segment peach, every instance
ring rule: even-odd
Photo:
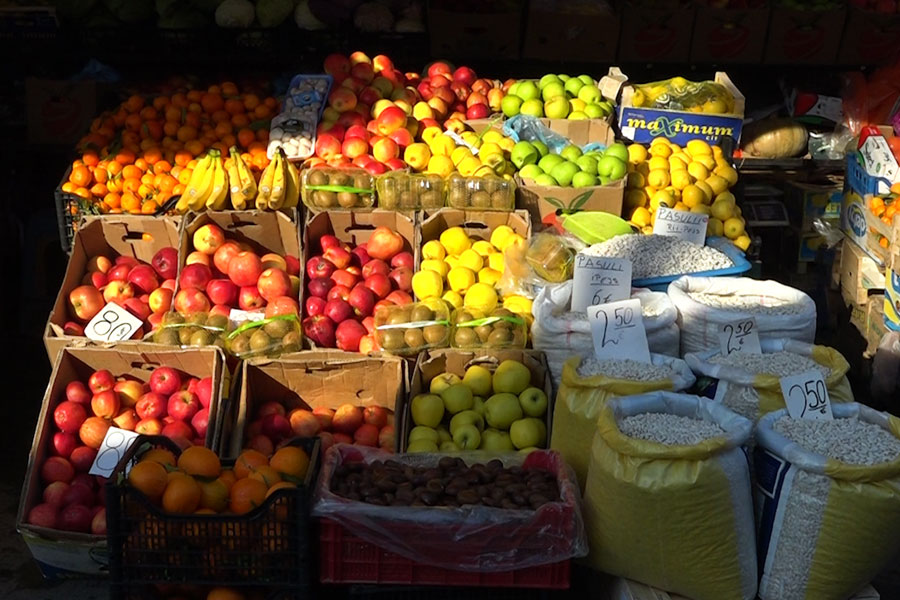
[[[333,90],[329,96],[328,101],[330,105],[340,112],[351,110],[357,105],[357,97],[355,93],[346,87],[342,86]]]
[[[361,63],[365,63],[372,64],[372,59],[365,54],[364,52],[360,51],[356,51],[349,55],[349,60],[351,67]]]
[[[386,163],[389,160],[398,158],[400,150],[399,147],[395,141],[389,138],[384,138],[377,141],[373,146],[373,155],[377,161]]]
[[[352,138],[346,138],[342,145],[341,153],[351,160],[368,153],[368,143],[365,139],[358,137],[354,137]]]
[[[168,289],[161,287],[151,292],[148,302],[150,308],[153,313],[165,313],[170,309],[173,297],[173,291]]]
[[[347,128],[344,137],[345,141],[352,138],[360,138],[367,142],[371,136],[365,127],[365,123],[361,125],[353,125]]]
[[[399,99],[394,101],[396,106],[402,110],[407,116],[412,116],[412,105],[407,102],[403,99]]]
[[[396,130],[405,127],[407,115],[403,110],[396,106],[390,106],[381,111],[377,118],[377,131],[383,135],[387,135]]]
[[[456,118],[448,118],[444,125],[446,130],[456,132],[454,133],[461,134],[466,130],[466,126],[462,119]]]
[[[402,149],[406,148],[414,142],[413,135],[405,128],[400,128],[390,133],[387,137],[391,139]]]
[[[199,251],[193,251],[186,257],[185,261],[185,265],[188,265],[196,263],[202,264],[208,267],[210,266],[210,259],[209,255]]]
[[[373,65],[369,62],[361,62],[354,65],[351,69],[351,76],[362,80],[367,83],[371,83],[375,76]]]
[[[212,255],[221,245],[225,243],[225,236],[223,230],[217,225],[213,223],[209,223],[202,226],[195,231],[192,238],[194,249],[208,255]]]
[[[372,105],[370,113],[372,118],[377,119],[383,111],[390,107],[395,107],[393,101],[385,99],[380,99]]]
[[[287,264],[284,257],[275,253],[267,253],[260,258],[262,264],[261,265],[263,269],[276,268],[287,271]]]
[[[386,167],[392,171],[398,171],[406,169],[407,167],[406,163],[402,160],[398,158],[392,158],[384,163]]]
[[[434,91],[433,97],[439,98],[445,102],[449,107],[459,100],[454,93],[448,88],[439,88]]]
[[[378,89],[372,86],[366,86],[359,94],[358,101],[370,105],[374,104],[378,100],[383,98],[384,94]]]
[[[416,119],[421,121],[422,119],[429,118],[433,119],[435,115],[434,116],[434,111],[428,103],[424,101],[418,101],[413,107],[413,111],[412,116]]]
[[[493,112],[499,112],[501,109],[501,102],[505,95],[501,89],[497,88],[491,88],[487,94],[488,104],[492,111]]]
[[[213,265],[222,273],[227,273],[228,265],[231,259],[241,251],[237,243],[229,241],[221,245],[215,252],[213,258]]]
[[[390,97],[394,91],[394,85],[391,80],[383,76],[378,76],[371,82],[371,87],[378,91],[381,97]]]
[[[448,112],[448,104],[444,101],[436,96],[433,96],[428,102],[429,106],[431,106],[435,112],[436,118],[441,119],[447,116]]]
[[[341,153],[341,142],[334,136],[330,134],[324,134],[317,137],[315,148],[316,155],[325,160],[328,160]]]
[[[478,92],[472,92],[466,100],[466,108],[470,107],[474,104],[488,104],[488,100],[485,95]]]
[[[373,67],[376,73],[379,73],[383,71],[394,71],[394,66],[390,58],[384,55],[376,55],[372,60]]]
[[[257,287],[261,295],[267,302],[279,297],[289,294],[291,290],[291,285],[288,274],[283,270],[276,268],[270,268],[263,271],[260,275],[257,282]]]

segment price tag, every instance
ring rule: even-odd
[[[641,305],[639,299],[629,299],[611,303],[588,307],[587,313],[592,332],[595,356],[599,359],[620,359],[627,358],[646,363],[651,362],[647,338],[642,316]]]
[[[590,306],[610,303],[630,298],[632,281],[632,263],[629,259],[593,256],[577,252],[575,259],[571,308],[572,312],[584,312]]]
[[[719,339],[722,355],[727,355],[738,352],[761,354],[761,349],[757,325],[754,318],[750,317],[721,325],[719,329]]]
[[[832,410],[827,388],[822,373],[816,369],[805,373],[781,378],[780,382],[782,391],[790,416],[795,419],[820,420],[833,420]]]
[[[238,309],[231,309],[229,315],[229,320],[235,325],[239,325],[245,322],[253,322],[265,319],[265,311],[246,311]]]
[[[94,341],[105,342],[112,342],[130,339],[135,332],[142,326],[143,322],[118,304],[110,302],[85,326],[85,336]]]
[[[139,435],[132,431],[125,430],[115,427],[110,427],[107,432],[101,444],[94,462],[89,471],[89,475],[99,475],[105,477],[109,477],[128,449]]]
[[[657,212],[653,230],[654,234],[676,237],[700,246],[705,245],[706,233],[709,220],[709,215],[684,211],[678,211],[660,206]]]

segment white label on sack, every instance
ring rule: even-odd
[[[589,306],[599,305],[626,299],[631,296],[632,274],[632,263],[629,259],[586,255],[580,252],[576,254],[573,281],[573,290],[571,308],[572,312],[585,312]]]
[[[595,357],[599,359],[629,359],[646,363],[651,362],[647,338],[642,315],[640,299],[628,299],[611,303],[588,307],[587,313],[592,333]]]
[[[231,309],[229,315],[229,319],[233,325],[239,325],[245,322],[256,322],[265,319],[265,311],[246,311],[238,309]]]
[[[706,233],[709,220],[709,215],[671,209],[660,206],[657,211],[653,230],[654,234],[664,235],[678,238],[700,246],[705,245]]]
[[[85,336],[94,341],[103,342],[112,342],[130,339],[138,329],[142,327],[143,322],[124,308],[113,302],[109,302],[89,322],[85,328]]]
[[[818,370],[812,370],[805,373],[781,378],[780,382],[783,396],[790,416],[795,419],[818,420],[833,420],[832,410],[827,388],[822,373]]]
[[[719,332],[719,339],[722,355],[728,355],[737,352],[761,354],[761,349],[757,325],[754,317],[746,318],[720,325]]]
[[[99,475],[105,477],[109,477],[112,473],[117,465],[135,440],[140,435],[135,432],[114,427],[109,427],[105,436],[98,450],[97,455],[88,473],[91,475]]]

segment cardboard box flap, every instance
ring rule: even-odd
[[[619,67],[614,66],[609,68],[608,73],[600,79],[598,86],[604,99],[616,104],[620,93],[628,80],[628,76],[624,74]]]
[[[256,252],[263,254],[271,252],[299,256],[300,251],[299,232],[297,223],[296,210],[289,214],[279,211],[261,211],[257,210],[195,213],[184,222],[179,258],[182,265],[192,250],[192,235],[202,226],[208,223],[215,223],[223,229],[227,238],[250,245]]]
[[[463,227],[468,235],[488,240],[492,231],[502,225],[508,225],[517,233],[527,239],[531,233],[531,221],[529,213],[524,210],[517,210],[510,212],[493,212],[469,211],[454,209],[442,209],[424,218],[421,224],[422,243],[432,240],[439,239],[441,233],[450,227]]]

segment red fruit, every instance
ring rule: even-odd
[[[44,483],[50,483],[58,481],[70,482],[75,475],[75,470],[70,461],[65,458],[58,456],[54,456],[46,459],[41,468],[41,478]]]
[[[181,290],[196,290],[205,291],[212,278],[212,271],[208,266],[200,263],[192,263],[183,268],[179,277],[179,285]]]
[[[43,491],[42,498],[45,503],[58,508],[64,505],[63,504],[65,495],[71,484],[61,481],[57,481],[49,484]]]
[[[388,295],[385,300],[392,302],[397,305],[404,305],[412,303],[412,298],[407,291],[401,290],[395,290]]]
[[[213,258],[213,263],[217,270],[223,274],[227,274],[229,265],[232,258],[241,252],[241,249],[238,244],[232,241],[227,241],[216,249]]]
[[[29,524],[50,529],[58,529],[58,511],[57,507],[46,503],[35,505],[29,512],[26,520]]]
[[[84,326],[80,324],[73,321],[67,321],[63,327],[63,334],[66,336],[80,337],[84,336]]]
[[[70,483],[70,485],[77,485],[85,487],[93,492],[98,485],[97,478],[88,474],[87,472],[79,472],[76,467],[76,474]]]
[[[350,404],[343,404],[335,412],[332,422],[332,427],[335,433],[353,434],[363,423],[363,412],[361,408]]]
[[[326,300],[339,299],[346,301],[348,300],[351,289],[346,286],[342,285],[336,285],[330,289],[326,296]]]
[[[352,436],[344,433],[332,433],[333,443],[336,444],[340,443],[347,444],[352,444],[353,440]]]
[[[119,428],[130,431],[134,431],[135,428],[140,419],[133,408],[123,408],[112,420],[114,425]]]
[[[261,273],[257,282],[257,287],[261,296],[268,302],[273,300],[278,297],[290,295],[291,287],[291,283],[288,275],[284,270],[277,268],[270,268],[265,270]]]
[[[386,408],[381,406],[369,406],[364,409],[363,418],[365,423],[368,424],[373,425],[378,428],[382,428],[387,424],[388,418],[388,412]]]
[[[291,411],[289,415],[289,425],[293,435],[301,437],[312,437],[318,434],[321,428],[321,424],[318,418],[311,412],[305,409],[297,409]]]
[[[328,249],[334,247],[341,247],[341,242],[336,236],[332,235],[322,235],[319,241],[320,246],[323,252]]]
[[[80,446],[74,449],[70,457],[71,462],[76,471],[80,474],[86,474],[90,469],[98,453],[97,449],[86,446]]]
[[[94,502],[94,493],[92,488],[85,485],[77,484],[73,484],[68,486],[63,496],[61,506],[65,507],[74,504],[80,504],[86,506],[91,506]]]
[[[62,509],[59,514],[58,521],[58,525],[60,529],[67,531],[86,533],[90,532],[92,517],[90,509],[83,505],[77,504],[73,504]]]
[[[259,290],[256,286],[245,286],[240,288],[238,304],[241,310],[250,311],[256,311],[263,308],[266,303]]]
[[[349,305],[353,308],[355,314],[359,317],[366,317],[371,315],[376,301],[376,297],[372,290],[367,287],[364,285],[358,285],[352,289],[348,301]],[[388,292],[390,287],[388,282]]]
[[[246,447],[250,449],[254,449],[267,456],[274,455],[275,447],[272,441],[266,435],[258,434],[251,438]]]
[[[383,299],[391,292],[392,288],[391,281],[386,274],[376,273],[365,279],[364,284],[378,299]]]
[[[90,376],[88,384],[90,391],[94,394],[104,391],[113,389],[115,383],[115,379],[110,371],[104,369],[95,372]]]
[[[182,380],[178,371],[170,367],[158,367],[152,373],[149,380],[149,386],[152,391],[167,397],[172,395],[182,387]]]
[[[332,423],[335,412],[333,409],[325,407],[317,407],[313,409],[312,413],[319,422],[322,430],[330,430],[332,426]]]
[[[326,298],[330,290],[334,287],[335,283],[332,279],[323,277],[315,277],[317,278],[311,279],[307,287],[308,291],[313,297]]]
[[[360,340],[367,333],[365,328],[359,322],[352,320],[347,320],[337,325],[335,332],[335,336],[338,348],[345,351],[352,352],[358,352]]]
[[[174,279],[177,274],[178,263],[177,256],[177,250],[173,247],[165,247],[156,252],[151,260],[151,265],[161,279]]]
[[[94,515],[91,522],[90,529],[91,533],[95,535],[107,535],[107,527],[106,508],[100,508]]]
[[[391,258],[390,266],[393,268],[399,268],[403,267],[413,269],[414,267],[414,258],[412,254],[408,252],[400,252]]]
[[[378,441],[380,447],[393,452],[395,448],[395,429],[393,425],[386,425],[381,430],[379,434]]]
[[[139,294],[149,294],[159,287],[159,280],[155,271],[150,265],[143,264],[132,268],[128,275],[126,280],[137,290]]]
[[[373,275],[378,274],[386,275],[390,273],[391,269],[389,265],[384,261],[380,259],[372,259],[362,266],[361,270],[361,274],[363,278],[367,279]]]
[[[262,432],[273,440],[276,444],[282,440],[292,435],[292,427],[290,421],[284,416],[276,414],[270,414],[262,419]]]
[[[71,316],[86,323],[92,319],[103,307],[106,303],[102,293],[96,288],[91,285],[83,285],[77,287],[71,291],[68,298],[70,311]]]
[[[332,246],[324,250],[323,254],[323,258],[333,264],[336,269],[343,269],[350,264],[351,256],[349,251],[339,246]]]
[[[307,316],[311,316],[323,314],[326,304],[326,300],[320,297],[311,296],[306,299],[305,306]]]
[[[111,419],[118,414],[121,407],[119,396],[112,390],[107,390],[94,395],[91,402],[91,409],[95,416],[107,419]]]
[[[282,402],[271,400],[262,403],[256,410],[256,418],[260,419],[270,414],[277,414],[283,416],[286,414],[286,410]]]
[[[340,324],[342,322],[352,317],[353,313],[353,309],[349,303],[340,299],[333,299],[327,301],[322,313],[329,318],[332,322]]]
[[[329,448],[334,445],[334,438],[332,433],[323,431],[318,434],[320,441],[321,452],[323,452]]]
[[[109,282],[125,282],[127,276],[133,266],[131,265],[124,263],[115,266],[107,272],[107,277]]]
[[[247,251],[241,251],[228,262],[228,270],[227,275],[235,284],[241,287],[250,286],[255,286],[263,270],[261,260],[255,253]]]
[[[378,445],[379,430],[376,426],[369,424],[363,424],[354,432],[354,443],[364,446],[374,447]]]
[[[311,279],[322,277],[329,278],[334,271],[335,265],[328,260],[320,256],[314,256],[307,261],[306,267],[307,273]]]
[[[199,438],[205,438],[206,436],[209,423],[209,409],[204,407],[196,412],[191,419],[191,425]]]
[[[209,281],[205,289],[207,296],[213,304],[219,305],[234,306],[238,304],[238,297],[240,288],[234,284],[231,280],[223,278],[221,279],[214,279]]]
[[[196,395],[186,390],[181,390],[174,393],[169,397],[167,405],[167,411],[168,415],[180,421],[189,422],[201,407],[198,399]]]
[[[304,319],[302,326],[304,334],[318,346],[328,348],[334,348],[336,343],[335,336],[335,327],[333,321],[323,314],[311,316]]]
[[[57,427],[64,433],[72,434],[77,433],[81,425],[87,417],[87,413],[83,405],[67,400],[59,404],[54,411],[54,421]]]
[[[178,443],[186,445],[190,445],[190,440],[195,437],[194,432],[191,426],[183,421],[177,420],[165,425],[160,434],[169,438]]]
[[[349,289],[353,288],[359,280],[358,276],[349,270],[349,265],[347,269],[340,269],[331,274],[331,279],[339,286],[343,286]]]
[[[78,441],[76,435],[72,433],[55,432],[53,436],[52,443],[52,447],[55,454],[64,458],[69,458],[74,450],[78,445]]]
[[[412,290],[411,283],[413,275],[412,269],[404,266],[394,268],[388,276],[390,280],[394,282],[395,286],[401,291],[408,292]]]
[[[351,265],[360,268],[372,261],[366,249],[364,244],[358,246],[351,250]]]
[[[135,406],[136,414],[142,419],[159,419],[165,416],[166,414],[168,400],[166,396],[156,392],[148,392],[140,397]]]
[[[213,382],[212,377],[204,377],[198,381],[194,390],[193,391],[197,396],[200,403],[203,408],[207,408],[210,406],[213,389]]]
[[[387,227],[378,227],[372,234],[367,244],[367,250],[369,255],[374,259],[388,260],[401,251],[403,247],[404,241],[400,235]]]
[[[157,435],[161,434],[163,428],[163,424],[159,418],[143,418],[135,426],[135,432],[144,435]]]

